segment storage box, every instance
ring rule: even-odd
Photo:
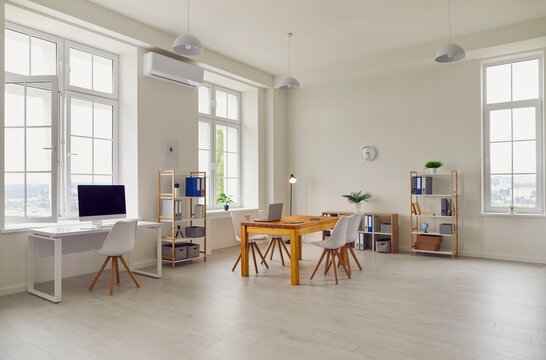
[[[196,238],[203,237],[205,233],[204,227],[198,226],[189,226],[185,228],[185,237],[190,238]]]
[[[382,253],[390,253],[391,251],[391,240],[389,239],[383,239],[379,240],[376,240],[376,251]]]
[[[380,232],[387,233],[391,233],[391,223],[381,223],[380,228]]]
[[[182,243],[178,245],[182,245],[186,250],[186,259],[189,259],[199,257],[199,255],[200,245],[195,243]]]
[[[450,223],[443,223],[439,225],[439,233],[442,234],[449,234],[449,235],[453,233],[452,230],[452,224]]]
[[[418,250],[435,251],[439,251],[442,242],[442,238],[441,236],[433,235],[418,235],[416,245],[415,243],[415,248]]]
[[[187,250],[184,243],[175,244],[174,256],[176,262],[178,260],[183,260],[187,258]],[[162,245],[162,256],[165,257],[171,258],[172,256],[172,245],[170,244],[164,244],[166,245]]]

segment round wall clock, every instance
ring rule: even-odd
[[[364,160],[370,161],[374,160],[377,154],[377,151],[375,147],[370,145],[366,145],[368,146],[364,146],[361,150],[361,158]]]

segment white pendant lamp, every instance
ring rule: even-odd
[[[463,48],[459,45],[451,42],[451,0],[449,0],[449,43],[443,46],[436,52],[435,61],[442,63],[446,63],[453,62],[463,59],[465,56],[465,52]]]
[[[279,90],[286,91],[294,91],[299,89],[300,85],[299,81],[295,78],[291,76],[290,65],[291,60],[290,55],[291,55],[290,48],[290,42],[291,38],[293,35],[293,33],[289,33],[287,34],[288,38],[288,76],[282,79],[278,85],[277,87]]]
[[[187,30],[186,34],[181,35],[174,41],[173,46],[173,51],[179,54],[192,56],[199,55],[203,52],[203,47],[200,41],[194,36],[189,33],[189,0],[187,0]]]

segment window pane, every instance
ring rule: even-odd
[[[491,207],[506,207],[510,206],[512,201],[511,196],[512,196],[511,191],[512,184],[511,183],[511,175],[490,175],[491,192],[490,196],[491,200]]]
[[[238,154],[227,153],[227,176],[230,177],[239,177],[239,167]]]
[[[5,128],[4,132],[5,140],[5,149],[4,154],[5,160],[5,171],[24,171],[24,159],[25,155],[24,140],[24,128]]]
[[[69,53],[70,71],[70,85],[76,86],[84,88],[91,89],[92,87],[92,55],[86,52],[85,52],[71,48]]]
[[[5,174],[4,197],[5,195],[5,217],[24,217],[24,173],[18,173],[16,174]]]
[[[80,185],[92,185],[92,176],[88,175],[72,175],[71,178],[71,208],[70,210],[73,215],[78,215],[78,207],[77,186]]]
[[[101,56],[93,55],[93,90],[99,91],[111,94],[113,93],[113,60]]]
[[[520,142],[514,142],[513,147],[514,155],[514,173],[536,173],[536,141],[522,141]]]
[[[88,136],[91,137],[92,135],[92,120],[93,108],[92,110],[93,103],[89,101],[83,100],[76,98],[72,98],[70,110],[71,112],[70,117],[71,115],[70,123],[71,127],[70,131],[72,135]]]
[[[227,179],[226,178],[228,195],[232,196],[232,198],[235,203],[239,203],[239,193],[238,188],[239,180],[237,179]]]
[[[486,68],[486,84],[487,104],[506,102],[511,100],[511,64],[503,64],[505,65],[491,66]]]
[[[222,178],[216,178],[216,197],[218,197],[221,193],[225,193],[224,183],[224,179]],[[217,199],[214,199],[216,204],[220,204],[221,203],[217,202]]]
[[[219,151],[227,151],[227,140],[226,138],[227,128],[228,127],[219,125],[217,126],[216,127],[216,150]]]
[[[216,172],[215,172],[217,177],[225,177],[227,169],[224,167],[226,167],[225,160],[225,153],[221,152],[216,152]]]
[[[228,103],[228,118],[234,120],[238,120],[238,99],[235,95],[229,94],[228,95],[227,99]]]
[[[94,137],[106,139],[112,139],[113,127],[113,106],[99,103],[94,103]]]
[[[511,143],[507,142],[508,143],[490,143],[490,171],[492,174],[505,173],[511,173],[511,164],[512,160],[511,155]]]
[[[512,67],[513,97],[513,101],[532,99],[535,99],[539,97],[539,59],[534,59],[532,60],[524,61],[513,63]]]
[[[94,184],[99,185],[111,185],[113,182],[112,176],[96,175],[92,178],[94,179]]]
[[[12,30],[5,29],[5,71],[8,72],[25,75],[29,75],[29,67],[30,55],[29,36]]]
[[[509,141],[512,139],[511,130],[511,112],[510,108],[505,110],[498,110],[490,112],[490,142],[501,141]]]
[[[514,136],[514,140],[532,140],[536,139],[536,109],[533,107],[529,108],[519,108],[513,109],[513,120]]]
[[[239,151],[238,144],[238,130],[239,129],[230,127],[226,130],[228,130],[228,134],[227,151],[232,152],[237,152]]]
[[[94,139],[94,173],[99,174],[112,174],[112,141],[108,140]]]
[[[536,175],[514,175],[514,206],[519,207],[536,207]]]
[[[26,107],[27,111],[26,126],[35,126],[52,125],[52,120],[51,115],[52,97],[51,90],[39,88],[39,86],[51,86],[51,83],[37,84],[30,84],[27,88],[27,102]]]
[[[91,139],[72,136],[71,139],[71,172],[78,174],[92,174],[92,141]]]
[[[210,156],[210,151],[206,150],[200,150],[198,151],[199,161],[199,166],[198,164],[199,171],[204,171],[208,173],[206,174],[209,174]]]
[[[27,173],[27,217],[47,217],[52,216],[52,208],[51,174],[49,173]]]
[[[52,150],[44,148],[51,148],[52,144],[51,143],[51,128],[47,127],[47,128],[26,128],[27,138],[27,152],[26,156],[27,166],[27,171],[51,171]]]
[[[24,126],[25,107],[24,96],[24,84],[5,84],[5,126]]]
[[[199,139],[198,148],[201,149],[205,149],[210,150],[211,146],[210,145],[210,124],[206,122],[199,122]]]
[[[222,117],[227,117],[227,93],[220,91],[216,91],[216,115]]]
[[[31,37],[31,75],[57,75],[57,56],[56,49],[57,51],[56,43],[34,37]]]
[[[201,113],[206,114],[210,114],[210,90],[208,87],[204,86],[200,86],[198,92],[198,111]]]

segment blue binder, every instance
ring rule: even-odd
[[[422,194],[422,178],[421,176],[417,176],[416,179],[416,191],[415,193],[419,195]]]
[[[186,180],[186,196],[189,197],[200,197],[204,195],[204,187],[202,182],[203,178],[199,177],[187,177]]]

